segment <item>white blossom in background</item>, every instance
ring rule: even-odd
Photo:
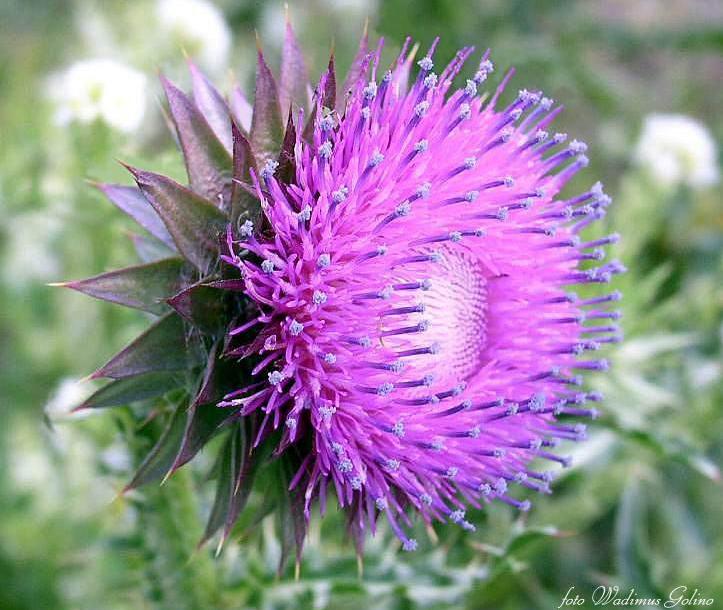
[[[176,45],[183,49],[203,67],[210,71],[218,73],[226,67],[232,42],[230,30],[219,8],[205,0],[157,0],[156,11],[161,31],[166,33]]]
[[[46,211],[33,211],[6,218],[7,236],[3,251],[4,262],[1,276],[8,284],[20,289],[34,283],[55,280],[60,275],[61,267],[58,255],[52,249],[52,242],[59,234],[61,226],[58,218]]]
[[[339,13],[365,17],[374,14],[377,8],[377,0],[321,0],[321,5],[330,10]]]
[[[261,38],[264,44],[280,49],[283,45],[284,35],[286,28],[286,11],[283,3],[279,2],[268,2],[264,4],[260,19],[259,27],[261,32]],[[293,23],[295,32],[299,35],[305,28],[305,22],[304,15],[299,11],[295,11],[293,15]]]
[[[66,377],[60,381],[45,406],[45,414],[52,420],[57,419],[61,419],[69,415],[74,408],[78,406],[88,397],[91,392],[90,384],[82,382],[82,380],[70,377]]]
[[[716,143],[707,128],[697,120],[689,116],[672,114],[651,114],[645,118],[641,135],[635,150],[635,161],[646,169],[658,183],[667,186],[683,184],[696,188],[703,188],[717,183],[719,178]]]
[[[131,67],[115,60],[96,58],[78,61],[64,71],[51,77],[49,84],[49,95],[56,105],[55,119],[61,126],[74,122],[89,123],[99,120],[113,128],[123,132],[132,132],[140,126],[146,110],[147,102],[147,79],[145,75]]]

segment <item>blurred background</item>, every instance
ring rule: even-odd
[[[415,608],[526,609],[557,608],[569,586],[587,598],[598,584],[634,588],[637,596],[666,598],[673,587],[686,586],[723,608],[723,497],[719,469],[723,455],[723,203],[717,150],[723,136],[723,3],[716,0],[483,0],[319,0],[289,3],[291,17],[308,56],[312,75],[320,74],[333,40],[339,67],[347,66],[368,16],[372,37],[384,36],[389,53],[397,51],[408,33],[426,44],[440,34],[439,64],[465,44],[492,48],[497,80],[508,65],[518,69],[511,91],[540,88],[567,107],[555,127],[589,143],[591,166],[570,190],[601,180],[616,202],[603,230],[624,235],[614,253],[631,270],[614,286],[623,292],[625,343],[611,353],[612,371],[590,382],[605,395],[602,417],[590,427],[590,440],[569,449],[574,466],[560,473],[552,497],[535,498],[533,510],[524,517],[502,505],[472,515],[477,533],[439,526],[434,540],[421,532],[418,552],[398,554],[398,543],[383,530],[369,545],[360,579],[357,559],[334,510],[321,524],[315,519],[298,580],[292,569],[276,575],[279,546],[270,523],[246,524],[216,559],[212,548],[196,549],[210,500],[204,477],[210,457],[175,475],[164,486],[117,498],[148,438],[131,432],[133,422],[122,409],[82,417],[68,412],[95,388],[82,378],[147,325],[143,314],[45,286],[48,282],[88,276],[135,261],[131,226],[86,180],[128,181],[116,158],[183,179],[183,167],[164,123],[156,74],[160,70],[187,85],[182,48],[225,88],[238,81],[251,93],[256,30],[272,63],[277,59],[285,19],[282,3],[241,0],[4,0],[0,4],[0,425],[0,607],[4,610],[68,610],[296,608]]]

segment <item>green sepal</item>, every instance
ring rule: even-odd
[[[294,178],[296,171],[296,158],[294,149],[296,144],[296,131],[291,110],[289,110],[286,128],[284,138],[278,160],[279,165],[276,171],[276,175],[281,182],[291,183]]]
[[[173,120],[182,150],[190,184],[193,191],[214,202],[218,200],[229,180],[231,173],[231,155],[218,138],[209,124],[201,113],[188,97],[162,75],[161,81],[167,97],[171,116]]]
[[[280,110],[277,87],[271,71],[265,61],[260,48],[259,47],[256,75],[256,85],[251,129],[250,134],[250,142],[259,167],[271,160],[275,160],[283,137],[283,125]]]
[[[323,112],[330,112],[334,109],[336,102],[336,77],[334,56],[332,51],[329,60],[327,70],[321,77],[315,91],[315,97],[318,101],[313,106],[303,130],[303,139],[307,141],[313,141],[313,137],[319,105]]]
[[[124,492],[137,488],[147,483],[161,479],[169,473],[180,448],[185,428],[185,406],[177,406],[158,441],[143,461],[130,482],[124,487]]]
[[[286,115],[292,110],[294,102],[305,108],[304,98],[308,95],[309,80],[308,73],[304,60],[303,54],[295,35],[287,13],[284,39],[281,57],[281,64],[279,84],[279,97],[282,116]]]
[[[116,379],[122,379],[156,371],[174,371],[183,370],[188,366],[190,355],[186,342],[183,321],[175,312],[171,312],[158,320],[143,333],[91,375],[91,378],[106,377]]]
[[[168,306],[164,301],[171,295],[178,293],[185,283],[184,278],[189,276],[191,271],[182,259],[176,257],[129,267],[101,274],[85,279],[57,284],[96,298],[133,308],[144,310],[159,315],[168,311]]]
[[[128,235],[132,242],[137,255],[141,262],[146,263],[152,262],[172,257],[178,254],[174,244],[173,251],[163,243],[154,237],[130,232]]]
[[[218,235],[225,230],[228,221],[224,213],[206,199],[165,176],[127,166],[141,190],[162,219],[169,231],[180,253],[204,273],[216,261],[218,254]]]
[[[210,284],[202,282],[185,288],[171,297],[166,301],[178,314],[203,332],[209,334],[216,334],[225,330],[226,319],[225,312],[226,293]]]
[[[215,341],[208,355],[206,367],[202,378],[195,396],[192,402],[192,406],[197,406],[209,404],[216,404],[230,392],[238,388],[238,366],[235,362],[221,358],[226,337],[221,337]]]
[[[163,222],[149,202],[137,187],[105,183],[94,183],[95,187],[99,189],[106,197],[112,203],[152,235],[171,248],[175,250],[175,245],[172,238]]]
[[[323,86],[320,92],[321,96],[321,106],[332,110],[335,108],[337,97],[337,85],[334,54],[332,53],[330,56],[326,72],[323,79]]]
[[[350,90],[354,88],[358,82],[364,75],[365,71],[365,67],[369,53],[368,36],[368,23],[365,23],[364,30],[355,56],[344,80],[342,94],[339,99],[337,109],[339,112],[343,112],[346,102],[346,97]],[[335,106],[328,106],[332,108]]]
[[[228,153],[232,154],[231,119],[229,108],[221,94],[192,61],[188,61],[191,76],[193,100],[196,106]]]
[[[257,198],[242,187],[240,182],[250,182],[250,176],[249,169],[255,166],[256,162],[249,142],[234,121],[232,125],[233,147],[233,178],[230,197],[231,220],[234,226],[238,225],[239,220],[247,218],[254,219],[260,213],[260,204]]]
[[[307,524],[304,512],[305,499],[298,485],[292,490],[288,489],[295,474],[294,461],[290,456],[284,456],[279,461],[279,482],[278,480],[279,499],[276,517],[280,534],[281,550],[277,572],[281,575],[292,552],[294,549],[296,564],[300,563],[307,531]]]
[[[175,457],[169,471],[173,472],[190,461],[223,426],[226,421],[234,415],[227,409],[211,404],[197,405],[192,405],[188,410],[184,432]]]
[[[216,493],[211,512],[200,545],[209,540],[217,531],[223,527],[223,533],[219,548],[224,542],[237,518],[247,501],[251,491],[253,472],[250,445],[251,441],[248,437],[247,423],[241,420],[232,429],[219,456],[219,464]]]
[[[73,410],[103,408],[127,405],[134,402],[160,396],[183,384],[183,375],[175,372],[151,372],[146,374],[115,380],[95,392]]]
[[[246,134],[250,133],[253,109],[246,97],[238,85],[234,85],[229,96],[229,102],[230,110],[235,122]]]

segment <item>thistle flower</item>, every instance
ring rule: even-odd
[[[546,131],[560,108],[539,92],[523,90],[505,107],[499,100],[511,74],[504,77],[489,99],[479,91],[494,69],[485,52],[473,77],[457,88],[452,83],[474,50],[465,47],[439,74],[434,69],[434,43],[411,78],[415,55],[408,42],[388,71],[380,66],[381,44],[369,53],[366,34],[338,98],[333,57],[316,88],[307,120],[299,103],[306,89],[305,69],[288,24],[278,88],[260,52],[253,115],[249,135],[244,134],[245,106],[239,90],[231,93],[230,107],[193,65],[193,102],[172,85],[163,81],[189,173],[190,190],[162,176],[129,167],[140,188],[103,185],[99,188],[179,256],[67,284],[93,296],[164,314],[151,329],[94,374],[117,379],[81,405],[98,408],[162,394],[179,385],[179,371],[191,371],[188,402],[180,402],[161,440],[130,486],[142,483],[185,464],[214,433],[228,434],[220,463],[219,489],[206,536],[223,527],[227,536],[244,503],[254,476],[263,469],[276,468],[286,524],[300,553],[311,509],[318,500],[323,512],[329,487],[349,516],[349,528],[359,546],[382,514],[408,551],[418,544],[409,534],[412,512],[426,522],[447,521],[472,530],[465,511],[495,499],[528,511],[521,489],[549,492],[550,473],[530,466],[537,459],[566,464],[568,460],[550,450],[561,440],[582,440],[585,428],[568,417],[594,417],[599,394],[582,391],[580,372],[607,369],[606,361],[587,354],[618,340],[617,312],[606,307],[621,297],[616,291],[579,299],[570,289],[575,285],[603,285],[624,268],[617,262],[600,262],[615,235],[585,241],[584,228],[603,216],[610,201],[599,183],[571,198],[559,194],[568,180],[588,164],[583,143]],[[281,129],[281,111],[288,116],[286,130]]]

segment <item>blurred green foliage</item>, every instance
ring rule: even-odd
[[[552,497],[536,498],[533,512],[523,517],[499,505],[475,514],[476,534],[441,525],[429,535],[419,531],[420,551],[402,555],[386,530],[370,541],[360,578],[358,560],[343,533],[343,519],[333,508],[323,521],[315,518],[298,580],[293,569],[276,576],[280,545],[273,518],[251,519],[269,509],[267,498],[255,496],[220,556],[196,547],[210,502],[200,467],[177,473],[163,486],[116,497],[144,449],[157,434],[155,422],[140,429],[130,410],[77,419],[43,412],[62,378],[83,376],[147,324],[142,314],[48,288],[44,282],[86,276],[127,263],[134,256],[127,223],[84,179],[126,180],[115,158],[182,177],[183,169],[157,108],[151,108],[142,134],[122,135],[99,123],[57,127],[46,93],[48,75],[79,58],[111,54],[150,74],[159,66],[183,80],[181,52],[155,54],[155,33],[144,28],[152,2],[4,1],[0,7],[0,217],[0,382],[3,425],[0,436],[0,607],[6,610],[168,608],[556,608],[571,585],[586,596],[599,584],[635,587],[637,595],[665,597],[673,587],[684,584],[723,605],[723,495],[718,468],[723,458],[723,254],[723,209],[720,190],[663,189],[630,162],[643,115],[657,110],[697,116],[720,142],[723,135],[723,7],[703,0],[576,2],[570,0],[457,2],[452,0],[355,2],[291,2],[291,13],[318,75],[334,37],[338,63],[346,66],[368,13],[373,35],[384,36],[391,55],[409,33],[426,45],[440,34],[439,58],[447,59],[464,43],[491,48],[498,67],[516,66],[515,86],[538,87],[567,105],[557,125],[590,143],[592,165],[575,186],[582,188],[599,176],[617,202],[605,228],[624,234],[616,253],[631,271],[619,280],[627,341],[610,355],[613,371],[592,381],[607,397],[588,442],[572,448],[574,467],[561,473]],[[253,30],[258,28],[272,57],[277,53],[281,7],[271,2],[219,1],[236,40],[230,66],[247,86],[252,72]]]

